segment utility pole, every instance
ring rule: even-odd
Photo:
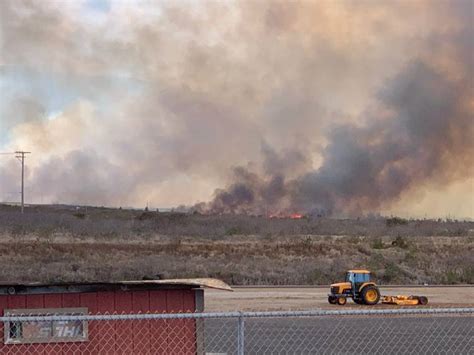
[[[30,154],[32,152],[20,151],[16,151],[15,153],[17,158],[20,160],[22,166],[21,179],[21,213],[24,213],[24,164],[25,156],[26,154]]]

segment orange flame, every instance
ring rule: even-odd
[[[304,216],[302,214],[296,213],[292,213],[288,215],[284,214],[272,214],[268,215],[268,218],[272,219],[276,218],[281,219],[289,218],[287,219],[302,219]]]
[[[294,219],[299,219],[303,218],[303,215],[302,214],[294,213],[290,215],[289,218]]]

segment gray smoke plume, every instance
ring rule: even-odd
[[[369,121],[373,124],[361,127],[347,125],[335,128],[330,135],[330,144],[325,148],[323,165],[316,171],[305,175],[294,182],[294,193],[292,206],[299,206],[307,211],[312,209],[315,203],[326,209],[341,211],[377,211],[382,204],[399,198],[402,192],[414,185],[422,183],[428,179],[436,178],[443,182],[449,181],[455,175],[468,175],[472,166],[473,147],[472,142],[473,133],[472,115],[465,105],[472,93],[469,80],[452,82],[423,63],[418,62],[409,65],[405,70],[395,77],[385,89],[380,92],[381,105],[390,113],[387,119],[379,120],[375,116]]]
[[[170,207],[207,200],[196,207],[203,211],[265,214],[320,211],[337,214],[386,210],[414,191],[437,191],[472,178],[472,149],[473,1],[431,2],[275,1],[211,2],[137,2],[112,1],[101,7],[93,1],[25,1],[0,0],[0,151],[28,150],[34,152],[27,159],[27,201],[92,204]],[[19,192],[19,167],[14,158],[0,157],[0,200],[16,200]]]

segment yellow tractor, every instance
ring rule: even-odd
[[[328,302],[331,304],[345,305],[347,301],[347,298],[352,298],[354,302],[358,304],[373,305],[377,304],[381,297],[379,289],[375,283],[371,281],[370,271],[363,269],[357,269],[355,270],[349,270],[346,275],[345,282],[331,284],[331,292],[328,296]]]

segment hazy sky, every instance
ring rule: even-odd
[[[406,215],[474,217],[473,130],[474,97],[473,90],[473,45],[474,1],[333,1],[32,1],[0,0],[0,151],[29,150],[33,152],[27,159],[27,201],[121,206],[172,206],[212,201],[204,206],[220,211],[249,212],[327,209],[339,214],[378,212]],[[19,164],[12,157],[0,156],[0,200],[18,200]]]

